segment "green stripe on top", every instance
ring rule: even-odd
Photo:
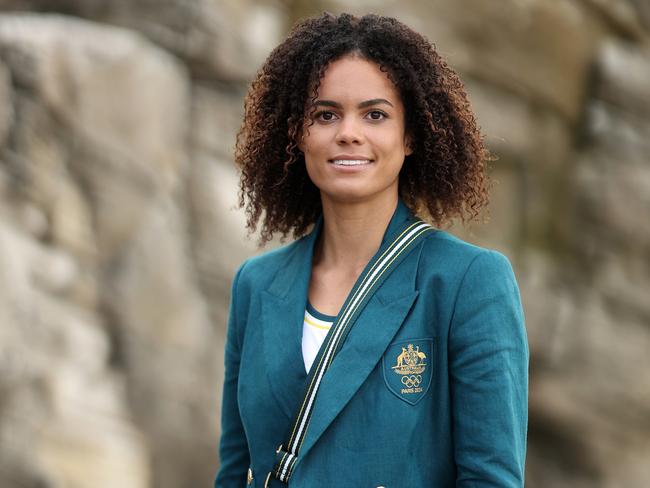
[[[306,308],[309,313],[314,317],[320,320],[322,320],[328,322],[333,322],[336,320],[336,316],[327,315],[316,310],[308,300],[307,303]]]

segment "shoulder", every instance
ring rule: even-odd
[[[462,269],[466,270],[469,266],[476,267],[488,266],[505,267],[510,267],[510,261],[505,255],[496,250],[483,247],[467,242],[447,232],[440,230],[434,230],[424,241],[422,251],[422,259],[429,260],[443,261],[449,267],[456,269]]]
[[[252,287],[258,288],[261,287],[265,288],[279,270],[286,266],[286,265],[296,253],[303,251],[306,235],[297,240],[290,243],[248,258],[239,267],[235,275],[235,280],[240,290],[248,290]]]
[[[456,281],[458,285],[467,280],[474,280],[488,282],[514,282],[514,275],[512,266],[508,258],[499,251],[471,244],[442,230],[435,230],[424,240],[420,256],[420,270],[435,270],[436,274],[441,273],[449,280]]]

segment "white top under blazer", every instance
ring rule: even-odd
[[[336,317],[323,314],[314,309],[308,301],[305,312],[303,325],[302,346],[302,353],[306,372],[308,373],[328,332],[332,325]]]

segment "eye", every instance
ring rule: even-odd
[[[329,111],[320,111],[314,114],[314,118],[317,120],[326,121],[333,121],[336,116],[335,112]]]
[[[367,114],[371,120],[374,120],[378,121],[383,119],[387,117],[387,116],[383,111],[377,110],[372,110]]]

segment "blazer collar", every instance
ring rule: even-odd
[[[322,229],[323,217],[321,213],[310,233],[295,242],[295,248],[284,264],[276,274],[268,288],[268,292],[280,298],[290,295],[299,299],[304,297],[306,304],[308,286],[311,275],[311,271],[314,247]],[[384,233],[381,244],[382,247],[387,238],[393,235],[401,223],[413,216],[410,210],[399,197],[398,202],[390,221]]]
[[[300,455],[301,459],[353,396],[374,368],[400,327],[417,296],[415,285],[419,252],[413,252],[388,278],[373,297],[357,320],[344,344],[323,378],[305,440]],[[271,385],[272,394],[277,400],[288,419],[292,420],[304,392],[306,377],[302,352],[302,332],[305,307],[307,300],[314,246],[322,227],[322,215],[310,233],[296,242],[294,248],[279,269],[267,290],[262,293],[262,315],[266,369]],[[400,199],[382,239],[382,244],[397,231],[401,223],[413,216],[410,211]]]

